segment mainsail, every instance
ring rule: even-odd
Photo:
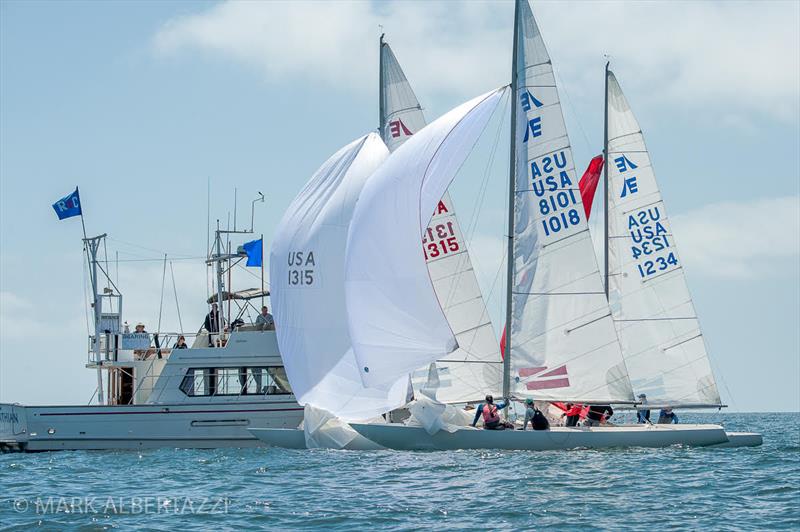
[[[354,213],[348,236],[345,273],[345,288],[350,334],[362,379],[366,386],[383,386],[433,361],[444,358],[459,348],[456,338],[437,298],[420,244],[439,201],[485,127],[505,91],[498,89],[474,99],[454,109],[420,131],[394,152],[365,185]]]
[[[482,399],[486,393],[498,393],[501,387],[502,369],[497,340],[486,305],[477,280],[451,197],[446,191],[435,208],[431,221],[423,234],[422,245],[430,276],[439,301],[460,348],[437,362],[440,386],[436,398],[445,403],[464,402]],[[421,107],[406,77],[388,43],[381,36],[380,53],[380,112],[381,134],[389,150],[393,151],[426,125]],[[412,375],[413,386],[419,391],[428,381],[428,368],[422,368]]]
[[[635,393],[646,393],[649,403],[676,405],[717,405],[721,402],[692,300],[686,284],[682,265],[640,127],[613,73],[608,70],[607,79],[609,213],[608,255],[609,265],[609,296],[626,363]]]
[[[270,253],[270,280],[278,343],[290,383],[299,403],[324,409],[346,421],[367,419],[405,403],[408,378],[402,378],[381,388],[365,388],[362,384],[351,347],[345,307],[344,280],[345,249],[348,229],[356,202],[366,181],[390,154],[378,134],[372,133],[344,147],[324,163],[290,205],[276,231]]]
[[[551,61],[527,0],[517,0],[514,77],[516,82],[515,121],[515,170],[511,301],[510,324],[510,392],[517,396],[531,396],[543,400],[580,400],[586,402],[633,402],[633,394],[595,256],[581,197]]]

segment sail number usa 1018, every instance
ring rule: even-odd
[[[572,180],[567,169],[567,156],[564,149],[551,155],[547,155],[530,161],[531,179],[531,187],[537,199],[538,212],[541,216],[540,223],[545,236],[549,237],[555,234],[580,225],[582,220],[579,206],[580,202]]]

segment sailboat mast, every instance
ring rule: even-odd
[[[608,155],[608,89],[609,67],[610,62],[608,60],[605,67],[605,85],[604,108],[604,146],[603,150],[604,160],[603,170],[604,188],[604,285],[605,295],[608,300],[609,294],[609,251],[610,247],[609,234],[609,191],[610,187],[608,175],[608,168],[609,164]]]
[[[380,37],[379,46],[379,136],[384,140],[385,124],[385,107],[384,84],[384,75],[383,68],[384,70],[383,60],[384,34],[382,33]]]
[[[514,245],[515,195],[516,153],[516,104],[518,79],[517,74],[519,15],[519,4],[515,1],[515,7],[511,83],[510,128],[509,177],[507,253],[506,319],[505,324],[505,348],[503,362],[503,397],[510,397],[511,354],[512,338],[511,330],[514,274]]]

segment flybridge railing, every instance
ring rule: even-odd
[[[207,339],[208,333],[204,331],[195,333],[188,333],[168,332],[156,334],[145,333],[104,333],[99,336],[99,350],[95,352],[95,336],[89,336],[87,349],[88,355],[88,364],[99,364],[105,362],[130,362],[163,356],[176,348],[179,337],[184,336],[186,348],[192,347],[196,339],[202,337]]]

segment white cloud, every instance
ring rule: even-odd
[[[194,50],[213,52],[260,70],[269,81],[295,75],[302,80],[364,91],[375,90],[378,26],[382,24],[414,87],[430,98],[438,94],[466,98],[509,81],[512,2],[394,2],[383,4],[364,2],[223,2],[196,13],[177,17],[164,24],[154,36],[154,48],[164,56]],[[800,5],[794,2],[754,3],[656,3],[606,2],[540,3],[533,6],[556,66],[574,98],[597,98],[603,54],[610,54],[624,87],[640,94],[652,106],[675,106],[734,114],[757,111],[788,121],[797,121],[800,83],[797,66],[800,61]]]
[[[708,276],[724,278],[750,278],[759,275],[775,276],[786,270],[779,267],[790,264],[795,276],[798,272],[798,258],[800,254],[800,195],[740,202],[714,203],[672,218],[673,229],[676,234],[681,255],[689,270]]]
[[[723,202],[709,204],[697,209],[670,217],[681,257],[691,275],[725,279],[748,279],[761,275],[778,276],[790,274],[797,275],[800,268],[800,195],[739,202]],[[470,241],[470,255],[481,286],[486,297],[503,262],[504,241],[500,235],[479,234]],[[497,322],[505,292],[503,270],[500,278],[495,284],[490,303],[493,318]],[[601,243],[597,250],[600,257],[603,248]],[[602,231],[601,225],[591,229]],[[597,219],[597,214],[593,212],[593,219]]]

